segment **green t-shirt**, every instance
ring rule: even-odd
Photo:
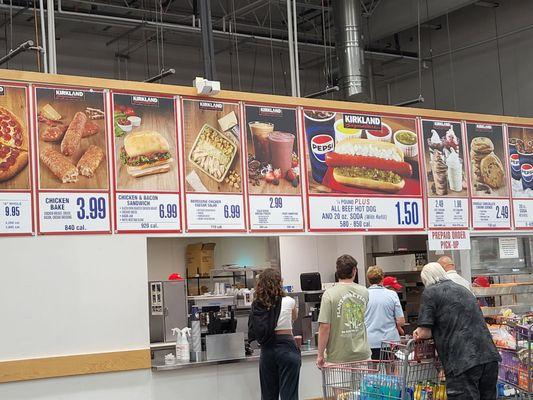
[[[326,361],[335,363],[368,360],[372,354],[367,340],[367,336],[364,318],[369,296],[368,291],[365,287],[357,284],[343,284],[339,283],[325,291],[322,298],[319,318],[318,322],[332,325],[326,350]]]

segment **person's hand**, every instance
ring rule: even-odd
[[[325,365],[325,360],[323,356],[318,355],[317,357],[316,364],[319,369],[322,369]]]
[[[415,340],[419,340],[421,339],[420,335],[420,331],[418,327],[413,333],[413,337]]]

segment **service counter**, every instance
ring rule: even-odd
[[[259,398],[259,363],[260,353],[257,349],[252,355],[239,358],[193,362],[178,362],[171,365],[164,365],[164,356],[156,356],[152,363],[152,379],[155,383],[153,389],[158,398],[166,398],[161,396],[171,396],[167,398],[218,398],[239,400]],[[302,349],[302,365],[300,373],[300,393],[299,398],[303,400],[322,398],[321,371],[315,366],[317,349],[304,347]],[[152,352],[167,354],[172,351],[173,346],[168,344],[155,344],[151,346]]]

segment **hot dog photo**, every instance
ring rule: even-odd
[[[39,164],[39,181],[40,189],[61,189],[104,190],[109,188],[107,153],[106,122],[104,104],[104,95],[102,91],[73,88],[65,88],[35,87],[37,137]]]
[[[308,191],[313,194],[326,193],[348,193],[360,195],[381,195],[416,196],[421,195],[419,167],[419,140],[416,119],[407,118],[316,110],[304,110],[304,117],[307,146]]]
[[[117,190],[130,191],[136,190],[155,191],[166,191],[173,192],[178,191],[178,162],[176,146],[177,141],[175,115],[175,103],[173,97],[158,97],[141,93],[135,94],[113,93],[113,134],[115,146],[115,165]]]

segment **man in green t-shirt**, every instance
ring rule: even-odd
[[[318,347],[317,366],[322,369],[327,359],[327,363],[337,363],[359,361],[370,359],[371,351],[368,343],[364,318],[369,296],[368,291],[364,286],[354,283],[357,272],[357,261],[349,255],[343,255],[336,260],[336,269],[339,282],[324,292],[322,299],[319,317]]]

